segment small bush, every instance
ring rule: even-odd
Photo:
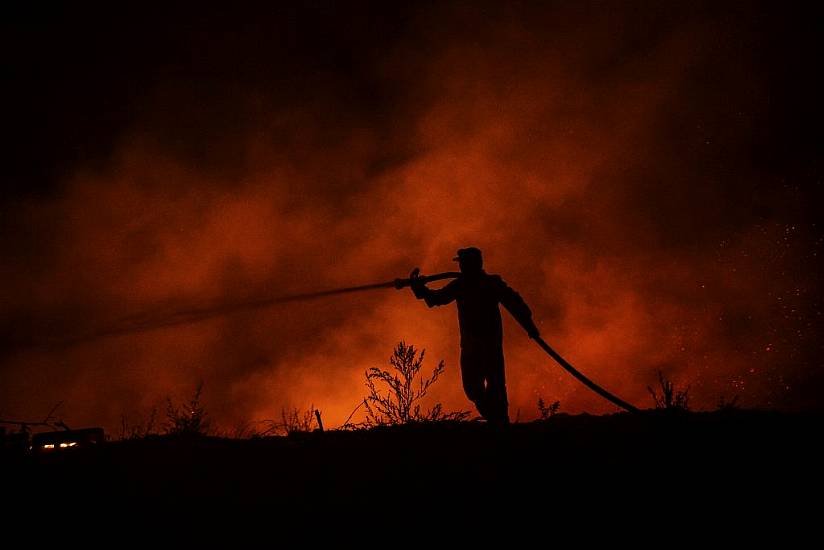
[[[254,422],[254,427],[249,427],[245,432],[251,437],[280,436],[317,431],[321,431],[321,427],[318,421],[321,412],[312,405],[306,410],[296,407],[290,409],[286,408],[281,409],[281,420],[267,419]]]
[[[312,404],[307,411],[302,411],[298,408],[292,408],[291,410],[283,409],[281,411],[282,424],[279,426],[287,436],[296,433],[307,432],[311,432],[317,424],[315,409]]]
[[[556,400],[556,401],[548,405],[544,402],[543,398],[539,397],[537,405],[539,410],[541,420],[545,420],[556,415],[560,408],[560,402]]]
[[[139,421],[135,424],[130,424],[125,414],[121,416],[121,423],[120,440],[137,439],[142,439],[156,433],[155,431],[157,418],[157,408],[153,407],[150,412],[149,416],[145,422]]]
[[[167,398],[165,433],[169,435],[204,435],[208,434],[210,427],[210,422],[207,418],[206,412],[201,403],[201,396],[203,384],[199,383],[193,396],[188,403],[184,403],[179,406],[174,404],[170,398]]]
[[[427,410],[422,410],[419,402],[425,397],[429,389],[438,379],[445,370],[445,364],[441,360],[429,378],[419,377],[426,350],[417,351],[413,346],[402,341],[397,344],[389,361],[393,371],[372,367],[366,371],[366,385],[370,393],[364,400],[367,416],[364,424],[368,427],[383,425],[395,425],[427,421],[462,420],[468,417],[469,413],[464,411],[444,413],[440,402]],[[378,387],[378,383],[387,386],[384,394]]]
[[[656,409],[689,411],[689,386],[681,390],[676,388],[670,380],[664,377],[663,373],[659,369],[658,376],[661,393],[659,395],[652,387],[648,386],[647,388],[653,399]]]

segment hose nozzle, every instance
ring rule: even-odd
[[[415,279],[424,284],[435,281],[446,279],[453,279],[461,276],[460,272],[446,272],[427,276],[420,276]],[[409,278],[403,279],[399,278],[394,280],[394,287],[399,290],[403,288],[411,286],[413,279]]]

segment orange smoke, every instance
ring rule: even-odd
[[[246,122],[229,149],[206,140],[206,153],[170,145],[176,137],[196,143],[205,138],[178,126],[192,119],[209,128],[210,104],[191,106],[198,83],[159,82],[143,101],[143,110],[106,165],[77,166],[54,195],[17,204],[14,222],[34,235],[31,256],[22,267],[3,270],[9,340],[36,341],[41,334],[62,334],[147,310],[253,296],[262,297],[390,280],[420,266],[425,273],[453,270],[450,259],[458,247],[478,246],[485,252],[486,271],[498,273],[526,299],[545,338],[577,368],[605,387],[640,407],[652,405],[645,386],[654,384],[658,368],[690,391],[695,407],[713,407],[721,396],[739,395],[746,406],[789,406],[796,374],[788,364],[795,325],[780,316],[774,297],[776,277],[802,254],[791,233],[780,258],[765,251],[787,235],[783,220],[763,221],[743,211],[726,211],[728,188],[746,189],[760,177],[742,155],[755,122],[743,118],[732,127],[711,118],[732,92],[754,88],[738,98],[737,111],[758,112],[760,87],[745,42],[721,61],[710,40],[731,30],[700,17],[674,22],[637,44],[639,29],[622,30],[603,16],[588,18],[574,10],[565,32],[542,32],[556,15],[505,14],[506,24],[493,25],[480,14],[454,8],[411,22],[410,36],[360,62],[372,83],[393,98],[388,107],[339,97],[361,89],[335,74],[300,81],[308,96],[283,98],[251,87],[232,94],[231,108]],[[12,346],[2,359],[2,412],[35,418],[60,400],[68,424],[101,424],[115,431],[122,413],[134,419],[169,396],[186,397],[203,380],[205,406],[225,430],[244,421],[279,417],[281,407],[316,405],[330,427],[341,423],[365,395],[363,372],[370,366],[384,365],[399,339],[426,349],[430,368],[444,358],[448,372],[431,394],[449,409],[471,409],[460,387],[455,306],[429,310],[408,291],[387,290],[233,314],[193,324],[110,338],[55,352]],[[510,415],[526,420],[537,417],[536,399],[560,400],[562,411],[602,413],[616,410],[555,366],[504,313]],[[695,81],[702,70],[724,75],[717,98]],[[781,287],[814,291],[814,276],[803,271]],[[456,30],[442,21],[477,29],[480,40]]]

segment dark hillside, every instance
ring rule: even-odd
[[[241,440],[206,437],[180,438],[158,437],[109,443],[92,450],[69,451],[5,462],[7,486],[21,498],[48,495],[84,495],[84,501],[109,505],[144,503],[155,508],[165,504],[214,510],[259,510],[282,506],[294,510],[322,509],[343,511],[354,505],[374,506],[428,503],[465,508],[492,502],[512,507],[567,508],[573,506],[608,507],[642,504],[650,512],[693,502],[705,507],[754,506],[780,509],[801,504],[802,500],[821,491],[822,452],[819,443],[822,415],[733,410],[708,413],[673,413],[650,411],[640,414],[621,413],[606,416],[558,415],[548,420],[497,428],[474,422],[415,425],[350,432],[305,433],[292,436]]]

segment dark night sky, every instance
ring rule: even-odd
[[[395,342],[405,337],[451,367],[437,397],[451,408],[468,408],[458,381],[455,311],[428,311],[408,296],[390,292],[243,315],[57,350],[38,345],[148,309],[393,279],[419,264],[425,272],[448,270],[455,248],[473,244],[486,250],[488,271],[501,273],[531,304],[545,337],[576,366],[633,402],[649,405],[646,390],[659,368],[690,388],[696,407],[713,407],[720,396],[740,395],[743,406],[820,409],[822,390],[822,227],[817,221],[822,195],[821,18],[805,5],[768,2],[345,3],[312,2],[247,8],[66,6],[5,13],[0,25],[3,56],[3,195],[0,201],[0,327],[0,416],[39,417],[61,400],[66,421],[113,426],[121,414],[141,415],[166,395],[184,395],[201,379],[213,414],[224,425],[276,415],[282,406],[316,405],[340,422],[363,395],[363,369],[384,362]],[[559,400],[567,412],[613,410],[543,359],[511,322],[506,335],[511,408],[532,419],[538,395]]]

